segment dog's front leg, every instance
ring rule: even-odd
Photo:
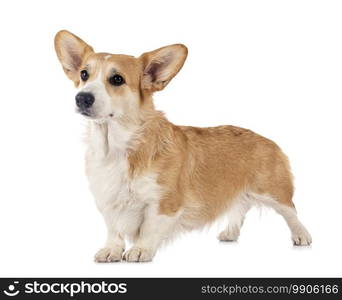
[[[174,231],[176,226],[177,221],[179,217],[179,212],[174,215],[170,216],[159,212],[159,206],[151,205],[146,208],[144,215],[144,219],[139,230],[139,234],[136,240],[131,249],[128,250],[124,255],[124,260],[131,262],[142,262],[151,261],[155,254],[158,248],[163,241],[169,238]]]
[[[121,261],[123,252],[124,252],[125,246],[124,238],[122,236],[115,228],[115,227],[113,223],[109,221],[109,215],[108,217],[104,216],[107,226],[107,240],[104,248],[100,249],[96,254],[95,257],[95,261],[98,262],[114,262]]]

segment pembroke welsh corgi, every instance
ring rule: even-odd
[[[55,49],[65,72],[79,90],[75,98],[77,111],[88,120],[87,134],[86,171],[91,191],[95,198],[97,207],[102,214],[108,229],[106,245],[94,255],[97,262],[111,262],[124,260],[132,262],[150,261],[163,241],[168,240],[177,233],[203,227],[224,214],[228,215],[229,224],[218,236],[219,241],[237,241],[246,212],[254,205],[265,205],[272,208],[284,218],[290,228],[294,245],[310,245],[312,240],[310,234],[298,219],[293,201],[293,181],[287,157],[275,143],[249,130],[233,126],[223,126],[204,128],[185,126],[177,126],[168,121],[162,112],[155,110],[152,97],[154,92],[162,90],[181,69],[187,56],[187,48],[181,44],[170,45],[144,54],[137,58],[133,56],[94,52],[93,48],[72,33],[62,30],[55,36]],[[125,251],[125,240],[133,241],[133,247]]]

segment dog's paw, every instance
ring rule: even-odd
[[[146,248],[142,248],[133,246],[133,247],[124,254],[124,260],[126,260],[128,262],[147,262],[152,260],[155,252],[151,249]]]
[[[226,242],[233,241],[237,241],[239,237],[239,230],[233,231],[235,230],[225,230],[221,232],[217,237],[219,241],[228,241]]]
[[[312,242],[312,238],[308,231],[304,228],[302,228],[296,232],[293,233],[292,236],[293,245],[296,246],[309,246]]]
[[[117,262],[122,260],[122,256],[124,249],[120,248],[111,248],[107,247],[101,249],[96,253],[95,258],[94,257],[95,262]]]

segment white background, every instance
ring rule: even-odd
[[[13,1],[0,2],[0,83],[0,180],[0,276],[227,276],[342,276],[341,254],[342,250],[341,234],[342,222],[341,173],[342,36],[342,6],[340,1],[132,1]],[[161,250],[153,262],[141,264],[129,263],[97,264],[93,262],[93,254],[103,245],[106,233],[103,221],[88,190],[84,171],[83,118],[74,113],[75,90],[64,74],[54,52],[53,37],[59,29],[67,29],[77,34],[97,50],[136,55],[171,43],[185,43],[189,49],[188,59],[183,69],[165,90],[155,95],[155,104],[176,124],[207,126],[233,124],[251,129],[276,141],[290,157],[296,181],[295,202],[301,219],[313,235],[313,245],[309,248],[294,248],[291,243],[289,231],[284,221],[272,211],[251,211],[248,215],[238,243],[218,243],[216,235],[224,224],[205,231],[186,234]]]

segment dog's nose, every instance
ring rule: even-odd
[[[86,109],[91,107],[95,100],[94,95],[88,92],[81,92],[77,94],[75,98],[76,100],[76,105],[81,109]]]

